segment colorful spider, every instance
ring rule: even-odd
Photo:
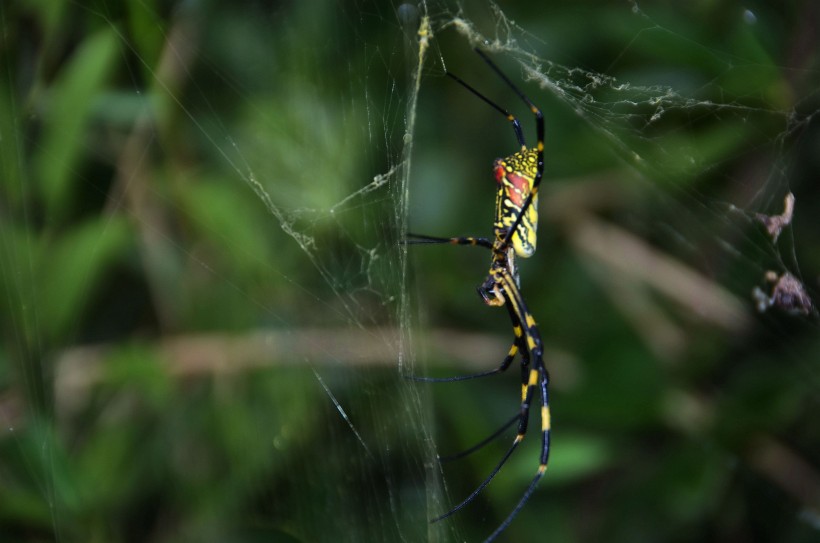
[[[494,239],[467,237],[446,238],[409,234],[405,244],[445,244],[481,246],[491,250],[492,258],[488,274],[477,290],[485,304],[492,306],[505,306],[511,318],[514,338],[508,353],[499,367],[477,374],[444,378],[412,377],[416,381],[435,382],[453,382],[497,374],[506,370],[517,355],[521,355],[522,382],[520,412],[498,432],[461,455],[467,454],[489,442],[517,420],[518,431],[511,446],[487,478],[463,502],[431,521],[436,522],[448,517],[472,501],[500,470],[524,438],[527,430],[530,408],[536,389],[540,391],[541,406],[542,440],[539,466],[535,476],[516,507],[486,541],[492,541],[509,525],[531,496],[547,468],[550,446],[550,414],[548,398],[549,376],[543,361],[543,343],[535,321],[527,308],[519,289],[519,280],[515,262],[516,257],[526,258],[532,256],[536,250],[537,206],[537,193],[543,175],[544,133],[544,120],[541,112],[504,74],[483,52],[475,50],[481,57],[529,107],[536,119],[537,145],[533,148],[527,147],[520,124],[516,117],[487,98],[452,73],[448,75],[476,96],[505,116],[512,125],[521,150],[507,157],[495,160],[493,168],[497,185],[496,208],[493,232]]]

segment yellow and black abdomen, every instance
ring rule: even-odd
[[[537,171],[538,154],[536,149],[525,149],[503,159],[496,159],[494,166],[495,177],[498,184],[495,224],[496,230],[508,231],[514,224],[532,190]],[[525,258],[532,256],[536,249],[538,215],[536,194],[521,220],[511,239],[516,255]]]

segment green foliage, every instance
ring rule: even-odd
[[[48,96],[45,103],[47,107],[41,129],[42,135],[36,154],[32,157],[33,163],[39,167],[32,172],[40,183],[45,211],[50,220],[59,225],[78,196],[71,191],[76,189],[73,181],[79,167],[80,160],[85,151],[85,139],[94,105],[93,97],[101,90],[114,66],[118,45],[114,32],[109,28],[87,37],[79,44],[70,61],[60,72],[58,76],[48,87]]]
[[[458,453],[481,441],[519,410],[520,369],[489,379],[435,385],[408,381],[404,372],[444,376],[486,370],[500,363],[512,337],[507,312],[484,307],[474,292],[489,264],[484,250],[443,246],[399,248],[402,228],[429,235],[490,235],[493,207],[492,159],[517,150],[505,119],[443,76],[449,69],[519,117],[531,142],[532,115],[474,54],[455,13],[489,40],[492,57],[545,112],[547,160],[537,254],[519,262],[523,295],[545,338],[551,381],[553,448],[548,475],[500,541],[814,541],[817,537],[820,434],[817,428],[818,351],[817,315],[756,314],[750,293],[768,270],[795,272],[814,296],[818,273],[818,73],[813,4],[768,7],[714,2],[615,5],[596,1],[501,6],[427,2],[434,29],[415,110],[409,111],[419,36],[395,17],[412,9],[375,2],[68,2],[43,0],[0,5],[0,541],[144,541],[479,541],[511,512],[538,468],[538,412],[521,447],[475,502],[441,523],[426,523],[468,495],[498,463],[515,430],[465,458],[439,465],[433,456]],[[758,223],[756,213],[779,214],[787,190],[798,196],[793,222],[774,243]],[[723,302],[735,322],[710,310]]]

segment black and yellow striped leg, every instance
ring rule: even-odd
[[[480,237],[457,237],[447,238],[408,233],[406,238],[400,242],[405,245],[424,244],[442,244],[461,245],[478,246],[486,248],[492,248],[492,243],[489,239]]]
[[[414,381],[421,382],[449,382],[469,380],[494,375],[506,371],[519,351],[523,352],[520,346],[520,338],[516,338],[510,348],[501,365],[491,370],[486,371],[473,374],[457,376],[439,378],[420,376],[409,376],[408,378]]]
[[[515,310],[515,306],[509,302],[504,305],[508,310],[512,324],[515,337],[515,343],[518,347],[521,354],[521,383],[522,387],[521,394],[521,400],[524,401],[526,394],[529,377],[530,355],[528,347],[528,341],[524,334],[524,329],[518,316]]]
[[[530,498],[547,469],[550,449],[551,422],[548,393],[549,377],[547,372],[543,365],[543,362],[539,360],[537,364],[541,370],[532,369],[536,372],[540,374],[540,387],[542,407],[541,409],[542,435],[542,446],[539,465],[536,474],[522,497],[514,509],[496,530],[486,539],[484,543],[490,543],[503,531],[510,525],[512,521],[524,506]]]
[[[528,372],[526,391],[522,400],[519,413],[517,417],[519,422],[518,432],[510,447],[492,471],[485,479],[471,494],[455,507],[443,514],[431,520],[431,522],[437,522],[449,517],[473,501],[484,488],[488,485],[501,469],[522,441],[527,431],[530,407],[536,386],[538,383],[537,375],[540,373],[534,368]]]
[[[510,311],[510,314],[513,324],[514,331],[516,336],[510,351],[501,367],[497,368],[494,372],[501,372],[507,369],[512,361],[516,352],[520,352],[522,358],[520,366],[522,373],[522,401],[524,400],[529,373],[529,353],[526,346],[526,341],[523,336],[523,330],[514,312]],[[488,437],[476,444],[461,452],[443,457],[439,457],[439,461],[442,463],[462,458],[480,449],[502,435],[510,426],[520,419],[520,414],[516,414]],[[486,374],[480,374],[477,376],[483,376]]]
[[[530,408],[536,386],[540,390],[541,402],[541,430],[542,442],[539,466],[535,476],[517,505],[500,526],[486,539],[485,543],[493,541],[502,531],[506,529],[530,498],[547,468],[550,449],[551,416],[549,406],[549,376],[543,361],[543,344],[535,321],[530,314],[511,274],[507,270],[503,270],[496,277],[498,284],[503,288],[506,304],[510,312],[514,327],[519,326],[523,327],[522,336],[526,345],[522,350],[522,359],[526,358],[523,353],[532,356],[532,366],[527,373],[526,384],[522,392],[522,400],[518,434],[515,439],[512,446],[501,463],[479,489],[484,487],[523,439],[526,433]],[[520,336],[516,328],[516,337]],[[526,373],[522,370],[522,377]]]
[[[519,120],[505,109],[492,101],[479,92],[470,85],[457,76],[450,72],[445,73],[477,97],[506,117],[508,121],[510,121],[518,141],[522,147],[526,147],[526,144]],[[479,53],[483,58],[485,56],[479,52]]]
[[[541,430],[542,434],[542,448],[538,473],[542,474],[547,471],[550,449],[551,425],[551,415],[549,401],[549,374],[541,361],[541,372],[542,376],[540,386],[542,404],[541,419],[542,426]]]
[[[535,388],[538,382],[538,372],[536,368],[527,369],[530,365],[530,354],[527,346],[531,341],[523,327],[516,309],[520,304],[513,302],[508,296],[507,304],[516,337],[513,347],[517,348],[521,344],[522,366],[522,400],[517,418],[519,422],[518,427],[518,432],[511,446],[487,478],[462,502],[447,512],[431,521],[435,522],[445,519],[461,509],[475,499],[480,492],[486,487],[500,470],[524,438],[527,430],[529,418],[529,411]],[[517,294],[517,290],[511,294],[514,298]]]

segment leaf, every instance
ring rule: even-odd
[[[256,201],[246,191],[238,190],[235,185],[220,184],[216,182],[203,181],[180,195],[186,213],[203,237],[230,256],[228,260],[247,270],[258,270],[264,272],[271,259],[269,229],[273,227],[258,211],[259,207]]]
[[[41,299],[44,331],[48,339],[56,339],[64,335],[78,320],[78,316],[88,304],[94,285],[98,284],[111,263],[122,256],[126,247],[130,246],[130,230],[127,222],[123,219],[114,219],[102,217],[87,221],[62,237],[53,248],[43,252],[39,266],[42,277]]]
[[[567,483],[588,476],[609,466],[615,458],[611,445],[604,438],[576,433],[562,433],[553,439],[550,463],[551,469],[547,473],[548,478],[555,483]]]
[[[87,38],[79,47],[47,94],[43,124],[43,136],[33,162],[38,180],[40,181],[47,211],[52,221],[59,221],[71,207],[70,196],[73,182],[76,178],[76,168],[84,151],[86,140],[84,133],[89,123],[95,101],[112,69],[117,58],[117,42],[113,28],[107,28]]]

